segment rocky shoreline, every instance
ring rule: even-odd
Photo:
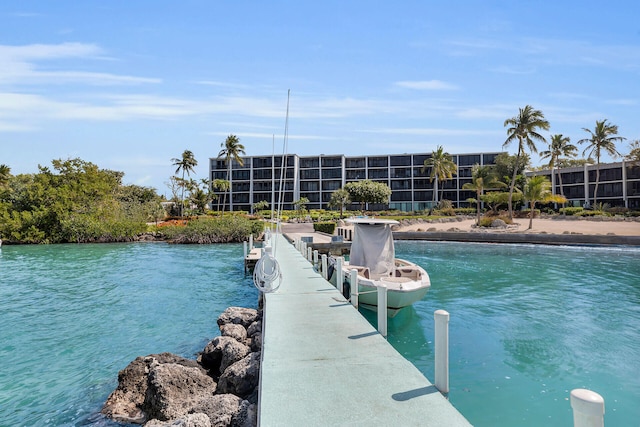
[[[118,385],[108,398],[101,411],[103,415],[120,423],[138,424],[150,427],[180,426],[217,427],[229,426],[236,427],[252,427],[257,425],[257,403],[262,341],[262,310],[238,307],[229,307],[216,320],[222,334],[209,342],[195,360],[185,358],[169,353],[154,354],[138,357],[118,374]]]

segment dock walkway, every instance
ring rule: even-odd
[[[283,281],[277,292],[265,294],[264,326],[259,403],[259,426],[449,426],[470,426],[469,422],[444,398],[419,370],[398,353],[331,284],[322,278],[295,248],[280,235],[273,235],[274,251],[282,272]]]

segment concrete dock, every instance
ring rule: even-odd
[[[264,426],[450,426],[470,426],[469,422],[446,400],[420,371],[397,352],[330,283],[323,279],[300,253],[280,235],[273,235],[274,251],[282,272],[282,284],[276,292],[265,294],[264,328],[259,401],[259,425]]]

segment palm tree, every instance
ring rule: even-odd
[[[548,121],[544,118],[544,114],[539,110],[535,110],[531,105],[527,105],[523,108],[519,108],[519,114],[504,121],[504,127],[508,127],[507,131],[508,137],[504,143],[503,148],[507,147],[513,141],[518,140],[518,149],[516,159],[516,165],[519,165],[519,160],[525,149],[525,142],[527,147],[532,153],[537,153],[537,149],[534,140],[544,142],[547,140],[537,132],[539,129],[548,130],[550,126]],[[512,203],[516,180],[518,173],[518,167],[514,169],[509,192],[508,206],[509,212],[509,218],[513,219],[513,208]]]
[[[561,134],[556,134],[551,136],[551,141],[549,144],[549,149],[544,151],[540,152],[540,158],[542,159],[549,158],[548,167],[552,169],[559,168],[559,164],[566,158],[573,158],[577,153],[577,147],[570,143],[570,138],[566,137]],[[558,177],[560,186],[560,194],[564,197],[562,178],[561,173],[558,173]]]
[[[219,179],[215,179],[213,182],[213,188],[221,191],[224,193],[229,190],[230,186],[230,182],[227,180]],[[220,197],[217,197],[218,203],[218,212],[220,212]]]
[[[335,207],[340,209],[340,219],[342,219],[345,206],[350,204],[351,202],[350,196],[348,191],[343,188],[334,191],[331,195],[329,203],[329,207]]]
[[[4,164],[0,164],[0,188],[4,187],[9,181],[11,176],[11,172],[10,174],[11,169],[8,165]]]
[[[560,203],[563,203],[567,200],[562,196],[556,196],[552,194],[551,187],[551,183],[545,175],[537,175],[528,179],[524,187],[523,195],[530,205],[530,220],[528,229],[532,229],[532,224],[535,208],[535,203],[540,202],[547,203],[552,201]]]
[[[442,146],[438,146],[436,150],[432,152],[432,156],[424,161],[422,172],[424,173],[430,168],[429,178],[431,183],[435,178],[436,182],[433,191],[433,201],[432,210],[435,205],[437,200],[437,196],[438,182],[441,181],[443,182],[452,178],[454,174],[457,174],[457,166],[449,153],[445,152]],[[443,194],[444,192],[444,183],[443,185]]]
[[[191,172],[194,172],[194,168],[198,163],[193,154],[190,150],[186,150],[182,153],[182,157],[180,159],[176,158],[172,158],[173,166],[177,167],[175,174],[182,172],[181,184],[182,188],[180,215],[181,216],[183,215],[184,195],[186,181],[184,180],[185,172],[189,177]]]
[[[464,184],[462,187],[463,190],[471,190],[476,192],[477,218],[476,226],[480,226],[480,209],[481,197],[484,193],[485,189],[495,188],[507,185],[500,181],[495,175],[493,169],[489,166],[481,166],[477,164],[472,167],[472,181]]]
[[[224,157],[227,168],[227,181],[231,182],[231,169],[232,161],[236,161],[240,166],[244,166],[244,162],[240,155],[245,155],[245,147],[240,142],[239,138],[231,133],[221,145],[222,149],[218,154],[217,158],[222,158]],[[223,210],[226,203],[226,192],[223,204]],[[231,184],[227,190],[231,191]]]
[[[600,159],[603,152],[613,157],[618,157],[622,155],[616,149],[615,143],[627,139],[617,135],[619,126],[607,123],[607,119],[596,121],[594,132],[587,128],[582,129],[590,134],[590,138],[580,139],[577,144],[589,143],[583,152],[583,156],[588,152],[590,157],[595,154],[596,162],[596,181],[593,196],[594,206],[597,202],[597,192],[599,183],[600,171]],[[588,202],[589,195],[587,193],[586,197]]]

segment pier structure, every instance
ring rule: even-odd
[[[282,273],[282,282],[277,292],[264,294],[263,338],[258,423],[263,426],[390,425],[423,426],[470,426],[470,424],[418,369],[395,350],[375,328],[330,284],[312,266],[282,235],[273,235],[274,252]]]

